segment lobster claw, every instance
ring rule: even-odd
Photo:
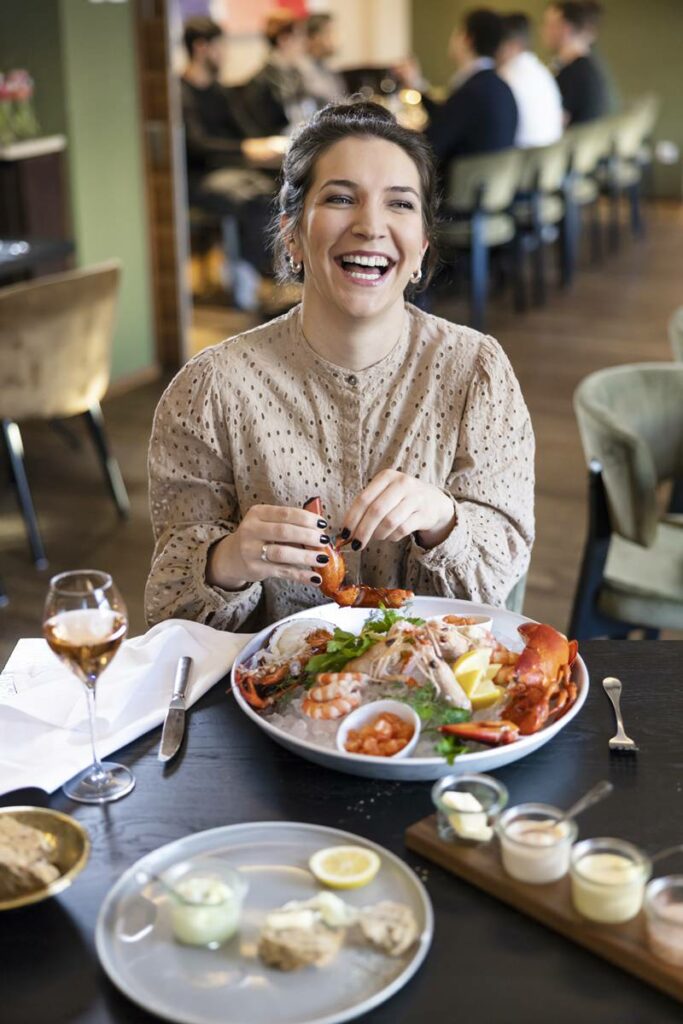
[[[439,728],[442,733],[458,736],[464,740],[468,740],[492,746],[506,745],[516,741],[519,736],[519,727],[511,722],[502,720],[494,721],[479,721],[444,725]]]

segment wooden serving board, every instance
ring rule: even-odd
[[[603,925],[587,922],[574,910],[571,900],[569,875],[555,883],[539,885],[518,882],[507,875],[502,867],[497,841],[484,845],[462,845],[441,840],[438,835],[436,815],[432,815],[411,826],[406,833],[406,846],[456,875],[542,923],[596,954],[683,1002],[683,968],[669,965],[654,957],[646,943],[644,912],[625,924]]]

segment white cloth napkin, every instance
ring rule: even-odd
[[[38,786],[51,792],[92,762],[85,686],[57,659],[43,639],[20,639],[0,676],[0,794],[26,786]],[[145,634],[125,642],[97,684],[96,723],[96,748],[101,759],[163,722],[171,698],[178,659],[185,654],[193,659],[186,700],[189,707],[226,674],[240,650],[251,639],[251,635],[221,632],[199,623],[171,619],[155,626]]]

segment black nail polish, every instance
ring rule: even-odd
[[[322,580],[322,579],[321,575],[315,574],[311,576],[311,583],[317,585],[321,584]]]
[[[323,554],[320,554],[316,556],[316,561],[321,564],[326,564],[330,561],[328,556]]]
[[[351,532],[348,528],[343,528],[340,535],[342,540],[348,540],[350,536]]]
[[[320,537],[320,543],[325,545],[329,545],[330,543],[330,537],[326,534],[321,534]]]
[[[317,520],[317,524],[318,528],[322,530],[326,528],[328,524],[326,519],[322,518]]]
[[[361,547],[362,543],[359,539],[355,539],[351,542],[351,546],[354,551],[358,551]]]

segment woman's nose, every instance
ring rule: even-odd
[[[386,222],[382,214],[382,210],[374,209],[369,206],[363,206],[358,208],[358,214],[352,227],[352,234],[369,239],[385,237],[387,232]]]

